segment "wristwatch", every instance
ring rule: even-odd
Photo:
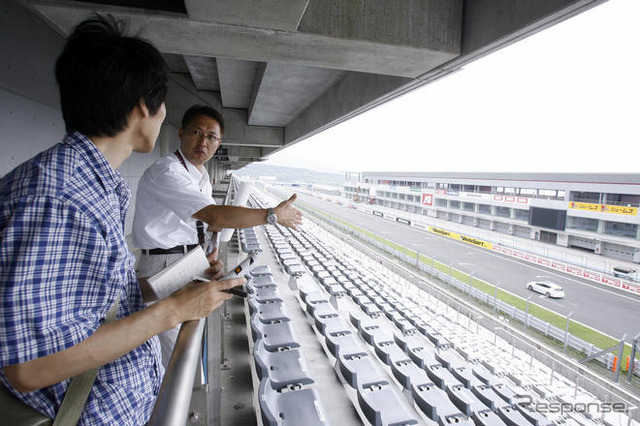
[[[273,208],[268,208],[266,218],[267,224],[275,224],[277,221],[277,216]]]

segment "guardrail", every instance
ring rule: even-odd
[[[201,358],[201,346],[205,324],[205,318],[195,321],[189,321],[182,324],[169,364],[167,368],[155,406],[148,424],[150,426],[182,426],[186,424],[188,418],[193,386],[198,363]]]

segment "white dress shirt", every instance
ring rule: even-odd
[[[141,249],[148,249],[159,248],[165,249],[181,245],[198,244],[198,237],[196,227],[196,220],[191,216],[206,206],[215,203],[212,194],[212,187],[207,170],[201,172],[185,158],[182,152],[178,150],[188,169],[184,167],[177,155],[173,153],[158,160],[144,172],[138,187],[132,233],[134,245]]]

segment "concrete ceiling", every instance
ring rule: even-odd
[[[169,123],[178,128],[183,111],[194,103],[207,103],[222,109],[227,123],[223,149],[216,156],[223,169],[237,169],[251,162],[263,160],[273,153],[402,94],[454,72],[467,63],[603,2],[604,0],[236,0],[104,0],[97,1],[22,0],[26,5],[64,36],[80,21],[94,12],[109,14],[129,22],[130,28],[155,44],[164,54],[172,74],[167,104]]]

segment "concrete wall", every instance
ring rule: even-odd
[[[54,74],[55,61],[64,44],[64,39],[22,6],[17,0],[3,0],[0,10],[0,55],[3,59],[3,64],[0,68],[0,140],[0,176],[4,176],[18,165],[60,141],[65,133]],[[131,206],[127,217],[125,232],[127,236],[131,231],[137,186],[140,178],[145,169],[159,157],[175,150],[179,143],[176,128],[165,124],[153,153],[146,154],[135,153],[121,165],[120,171],[130,184],[132,192]]]

